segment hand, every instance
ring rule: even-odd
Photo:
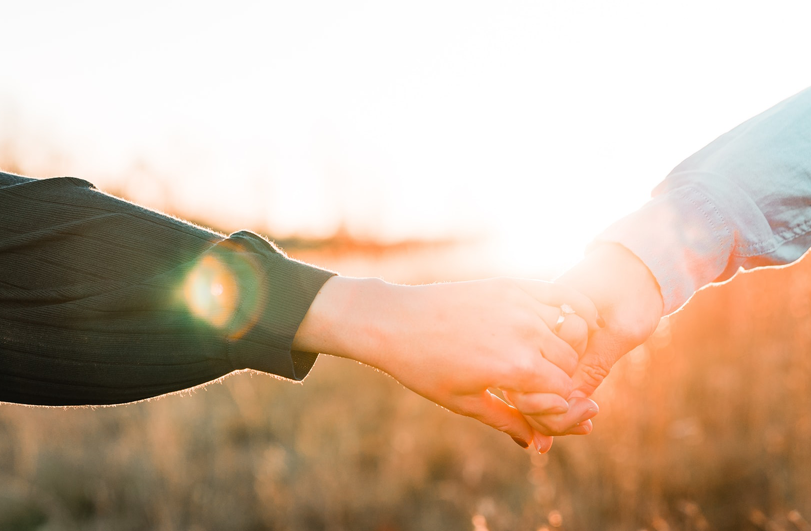
[[[568,401],[568,411],[564,408],[552,408],[549,402],[550,398],[557,398],[557,395],[530,393],[504,392],[505,398],[523,414],[531,426],[538,432],[548,436],[544,452],[551,448],[553,440],[551,436],[560,435],[584,435],[590,433],[592,426],[590,419],[597,415],[599,408],[595,402],[587,398],[578,396],[570,397]],[[582,341],[585,324],[582,320],[576,320],[568,316],[556,334],[562,339],[571,344],[579,356],[583,356],[587,347],[587,342]],[[604,326],[600,317],[599,325]]]
[[[545,395],[543,406],[559,411],[570,409],[566,399],[574,388],[570,376],[577,368],[578,356],[576,350],[551,330],[560,314],[559,306],[567,302],[578,312],[565,319],[570,340],[579,350],[585,348],[589,331],[597,328],[597,310],[588,298],[564,286],[538,281],[503,279],[421,286],[396,286],[378,280],[335,277],[325,284],[302,322],[293,344],[295,349],[327,353],[357,360],[387,372],[408,388],[452,411],[475,418],[510,435],[523,446],[534,444],[539,451],[548,449],[552,439],[536,431],[520,413],[488,390],[492,388]]]
[[[646,340],[654,331],[662,315],[663,303],[658,284],[648,268],[637,256],[621,245],[612,243],[600,243],[580,263],[560,277],[556,282],[570,287],[589,297],[595,304],[606,325],[592,334],[573,378],[575,390],[570,400],[575,400],[590,396],[608,375],[613,365],[625,354]],[[515,404],[532,422],[533,426],[546,426],[549,433],[552,429],[569,434],[588,434],[592,428],[590,420],[580,423],[572,421],[566,417],[534,412],[532,405],[519,400]]]
[[[647,266],[635,255],[623,246],[613,243],[602,243],[590,252],[581,262],[558,279],[559,283],[573,288],[588,296],[597,306],[601,315],[605,320],[606,326],[592,336],[574,378],[577,391],[583,396],[590,396],[603,381],[616,361],[628,352],[645,341],[655,330],[663,313],[663,301],[658,284]]]

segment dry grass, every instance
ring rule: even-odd
[[[624,358],[597,396],[602,408],[592,436],[557,440],[551,453],[542,457],[520,450],[509,438],[470,420],[454,416],[404,389],[384,375],[352,363],[323,356],[303,386],[243,372],[195,392],[123,407],[92,409],[40,409],[0,404],[0,531],[119,530],[197,531],[210,530],[357,530],[362,531],[547,530],[811,530],[811,353],[811,260],[792,267],[741,275],[729,284],[699,293],[686,309],[667,321],[647,344]],[[349,273],[381,275],[400,282],[426,282],[488,275],[487,269],[470,270],[470,263],[482,263],[433,246],[357,254],[350,246],[341,253],[308,249],[297,256]],[[6,162],[5,169],[26,171]]]
[[[304,386],[282,382],[263,375],[242,373],[193,393],[117,408],[63,410],[0,406],[0,530],[260,530],[557,530],[808,530],[811,513],[811,261],[790,268],[742,275],[727,285],[701,292],[688,308],[670,319],[646,345],[625,358],[597,397],[603,408],[590,437],[559,439],[549,456],[530,456],[505,437],[465,418],[457,417],[408,392],[386,376],[343,360],[322,357]],[[411,263],[415,281],[433,280],[420,274],[424,255]]]

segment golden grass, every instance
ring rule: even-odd
[[[671,530],[810,529],[811,497],[811,261],[790,268],[743,274],[727,285],[700,292],[687,308],[664,323],[653,338],[621,361],[597,396],[602,408],[592,436],[558,439],[548,457],[522,451],[507,437],[474,422],[451,414],[405,390],[387,376],[352,363],[323,356],[303,386],[243,372],[192,393],[116,408],[66,410],[0,406],[0,529],[207,530],[540,530]],[[414,282],[432,281],[420,272],[425,255],[411,262]]]
[[[553,530],[811,530],[811,361],[811,260],[788,268],[741,275],[728,284],[703,291],[685,309],[665,322],[647,344],[622,359],[596,397],[601,406],[592,436],[557,439],[551,453],[542,457],[520,449],[507,437],[468,419],[456,416],[407,391],[385,375],[346,361],[322,356],[303,386],[246,371],[193,392],[113,409],[42,409],[0,404],[0,531],[119,530],[201,531],[206,530],[444,531]],[[434,246],[365,250],[346,245],[340,249],[308,249],[292,255],[352,274],[381,275],[393,281],[418,283],[489,275],[477,259]],[[4,169],[21,171],[3,151]]]

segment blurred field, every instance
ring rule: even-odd
[[[239,373],[202,389],[129,406],[91,409],[42,409],[0,404],[0,531],[54,530],[323,530],[327,531],[504,530],[810,530],[811,502],[811,261],[789,268],[741,275],[729,284],[701,292],[683,311],[664,322],[652,340],[623,359],[597,397],[602,410],[589,437],[558,439],[548,456],[529,455],[506,437],[472,421],[450,414],[406,390],[382,373],[323,355],[303,386],[255,373]],[[420,283],[489,275],[488,263],[471,248],[413,243],[385,248],[339,238],[310,245],[290,240],[290,254],[349,274],[382,276],[393,281]]]

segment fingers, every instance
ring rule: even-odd
[[[579,316],[583,318],[587,324],[589,329],[593,331],[600,329],[602,321],[594,304],[588,297],[570,287],[559,284],[534,280],[522,279],[514,279],[517,285],[536,300],[546,305],[558,307],[564,304],[569,304]]]
[[[557,395],[545,393],[519,393],[507,391],[503,391],[506,400],[526,416],[530,416],[529,422],[536,430],[534,438],[536,450],[542,454],[550,451],[553,441],[553,436],[546,434],[551,431],[548,427],[541,425],[531,417],[546,415],[562,415],[569,410],[569,403]],[[562,432],[562,435],[572,435],[587,434],[591,432],[592,425],[590,420],[585,420]],[[589,411],[586,415],[592,415]],[[539,429],[544,431],[537,431]]]
[[[568,430],[564,435],[586,435],[590,434],[593,430],[593,424],[591,420],[587,420],[583,422]]]
[[[566,316],[557,334],[549,328],[539,327],[540,342],[539,349],[543,357],[559,367],[570,376],[574,374],[580,357],[585,352],[589,339],[587,326],[584,320],[576,315],[571,314]],[[557,308],[545,307],[549,310],[553,310],[555,322],[560,314]]]
[[[590,433],[592,426],[590,421],[599,411],[599,406],[592,400],[580,397],[571,398],[567,401],[562,400],[559,396],[542,393],[523,393],[512,391],[504,391],[505,398],[528,419],[530,424],[536,429],[547,435],[565,435]]]
[[[548,330],[563,341],[556,344],[554,340],[548,339],[550,334],[545,334],[546,330],[539,330],[547,343],[542,350],[545,357],[571,375],[579,359],[584,353],[589,340],[589,326],[585,319],[577,314],[567,314],[562,312],[559,306],[550,306],[533,299],[534,310],[547,326]]]
[[[568,344],[576,353],[579,359],[585,353],[589,339],[589,333],[588,326],[584,319],[575,314],[564,315],[563,322],[555,333],[558,337]]]
[[[506,399],[517,409],[524,415],[540,415],[547,414],[558,415],[566,413],[569,409],[569,404],[567,400],[558,395],[549,393],[524,393],[507,391],[503,391]]]
[[[543,454],[547,452],[551,449],[554,439],[553,437],[545,435],[541,433],[536,431],[534,435],[534,442],[535,448],[538,453]]]
[[[540,352],[544,358],[559,368],[569,376],[574,375],[579,361],[579,354],[570,344],[550,331],[546,331],[542,333],[542,343],[540,346]],[[527,390],[538,390],[538,388],[524,389]],[[589,340],[586,336],[585,343]],[[583,341],[578,339],[578,344]]]
[[[625,353],[625,348],[614,344],[611,337],[598,333],[591,338],[584,355],[581,359],[573,376],[574,385],[576,396],[590,397],[608,375],[615,362]]]
[[[473,400],[473,409],[464,413],[511,436],[515,442],[524,448],[532,446],[540,453],[545,453],[549,451],[553,443],[553,437],[532,429],[523,415],[515,409],[488,390],[482,396]],[[550,395],[558,398],[557,395]]]
[[[519,364],[509,367],[504,367],[505,371],[499,381],[494,381],[492,386],[504,390],[527,392],[552,393],[566,398],[574,391],[573,382],[569,374],[545,357],[547,355],[545,351],[543,355],[539,353],[532,356],[528,356]],[[568,370],[574,373],[576,366],[576,355],[567,344],[566,346],[571,354],[555,353],[549,355],[559,363],[566,365]],[[557,341],[565,345],[561,340],[550,334]]]
[[[535,444],[535,432],[529,424],[527,420],[518,410],[511,406],[489,391],[485,391],[481,394],[464,397],[462,405],[458,410],[462,414],[474,418],[485,424],[508,434],[520,445],[525,448]]]
[[[558,333],[552,331],[561,313],[560,308],[549,306],[539,303],[535,303],[535,311],[546,326],[538,325],[537,330],[541,342],[539,349],[545,358],[550,361],[571,376],[574,372],[580,356],[578,349],[583,350],[588,342],[588,330],[587,325],[583,319],[573,314],[567,315]]]
[[[574,384],[577,396],[590,397],[608,375],[613,363],[603,359],[597,353],[587,353],[573,375]]]
[[[513,392],[510,400],[515,400],[517,409],[525,414],[530,425],[539,432],[550,436],[572,434],[581,434],[590,433],[592,426],[590,419],[598,415],[599,407],[593,400],[585,398],[572,398],[568,401],[569,407],[565,413],[559,414],[542,413],[538,414],[526,413],[517,405],[533,399],[526,396],[520,398]]]
[[[523,392],[552,393],[567,398],[575,388],[570,378],[577,370],[580,353],[564,340],[547,328],[541,326],[538,330],[540,335],[537,355],[531,355],[512,366],[506,367],[500,382],[494,382],[494,386],[504,390],[514,390]],[[560,331],[583,351],[588,341],[585,321],[571,314],[567,319],[571,321],[565,331],[562,327]]]

